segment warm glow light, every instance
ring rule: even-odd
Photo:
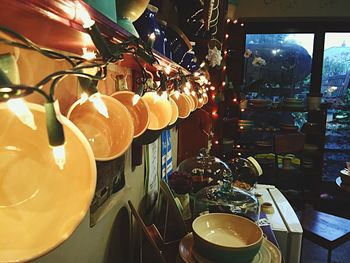
[[[132,101],[132,105],[135,106],[139,101],[141,97],[137,94],[136,93],[133,97]]]
[[[201,97],[197,100],[201,103],[203,102],[203,98]]]
[[[237,155],[240,156],[241,156],[241,155],[240,151]]]
[[[235,24],[239,23],[238,22],[238,20],[236,19],[232,22]]]
[[[216,96],[215,95],[214,93],[212,96],[213,101],[214,100]]]
[[[196,95],[196,92],[195,91],[191,91],[191,95],[194,96]]]
[[[224,52],[224,55],[228,55],[226,54],[228,53],[226,49]]]
[[[229,38],[229,34],[225,34],[225,39],[228,39]]]
[[[154,95],[154,103],[157,103],[161,97],[155,92],[153,93]]]
[[[184,87],[184,90],[185,94],[189,96],[190,94],[189,88],[188,87]]]
[[[236,148],[240,148],[241,146],[240,145],[236,145]]]
[[[203,68],[205,66],[205,62],[203,62],[200,64],[200,68]]]
[[[244,112],[246,110],[242,108],[241,111],[242,112]]]
[[[16,98],[18,99],[11,99],[6,102],[9,108],[18,118],[21,122],[34,130],[38,129],[37,128],[34,119],[34,117],[32,113],[29,109],[24,100],[20,98]]]
[[[212,117],[217,118],[218,116],[217,112],[216,111],[212,111]]]
[[[52,151],[54,159],[56,164],[59,168],[61,170],[63,170],[64,166],[66,162],[65,148],[64,145],[60,145],[62,146],[56,146],[52,147]]]
[[[160,97],[163,99],[167,100],[168,99],[168,95],[167,91],[163,91]]]
[[[244,25],[244,23],[241,23],[240,26],[243,27]]]
[[[225,71],[226,70],[226,66],[223,66],[223,70]]]
[[[106,118],[109,118],[108,110],[100,95],[100,93],[95,93],[89,97],[89,101],[91,101],[98,112]]]
[[[89,28],[95,24],[95,21],[91,19],[91,18],[87,10],[82,6],[80,2],[76,1],[75,2],[77,13],[77,17],[80,17],[83,23],[83,27],[85,28]]]
[[[198,72],[194,72],[194,77],[199,77],[200,75],[200,73]]]
[[[171,68],[169,64],[165,69],[165,72],[168,76],[170,74],[171,70]]]
[[[228,19],[227,18],[226,23],[230,23],[230,21],[232,20]]]
[[[234,97],[233,102],[237,102],[237,99],[235,98]]]
[[[152,32],[149,36],[150,41],[151,40],[155,40],[156,38],[156,36],[154,32]]]
[[[180,93],[177,89],[176,91],[174,91],[175,98],[178,99],[179,99]]]
[[[226,82],[224,80],[222,83],[222,86],[225,86],[226,84]]]
[[[88,51],[86,47],[84,47],[83,49],[82,47],[83,53],[82,58],[86,59],[87,60],[92,60],[96,58],[96,55],[94,51]]]
[[[218,145],[220,143],[218,142],[220,141],[216,140],[215,139],[214,144]]]
[[[245,128],[242,126],[239,127],[241,130]]]
[[[211,86],[210,89],[210,90],[214,91],[216,89],[215,86]]]

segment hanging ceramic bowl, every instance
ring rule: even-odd
[[[169,124],[171,120],[172,116],[172,108],[170,102],[166,99],[159,97],[156,92],[146,92],[142,98],[148,106],[150,111],[150,122],[146,131],[139,137],[134,140],[135,143],[145,145],[153,142],[161,135],[162,129],[166,128]]]
[[[192,98],[194,102],[194,108],[195,106],[194,110],[195,109],[199,108],[199,104],[198,97],[196,93],[191,92],[191,95],[190,95]]]
[[[135,138],[139,136],[146,131],[150,121],[150,114],[148,106],[142,97],[139,100],[134,106],[133,104],[133,100],[135,93],[131,91],[119,91],[115,93],[110,96],[114,98],[121,102],[128,110],[130,114],[133,121],[134,129],[134,135],[133,137]]]
[[[15,115],[9,111],[5,103],[0,103],[0,119],[2,130],[0,138],[0,180],[1,184],[0,197],[0,262],[26,262],[43,255],[54,249],[69,237],[81,222],[89,208],[96,187],[96,166],[92,150],[87,140],[77,127],[66,118],[62,116],[61,121],[64,127],[65,139],[66,163],[61,171],[54,161],[52,150],[49,146],[46,125],[46,119],[44,107],[34,104],[27,104],[34,117],[37,129],[33,130],[19,121]]]
[[[191,105],[189,100],[187,100],[184,94],[180,93],[177,99],[175,95],[176,94],[172,94],[171,93],[170,98],[172,98],[177,105],[178,106],[179,116],[180,119],[187,118],[191,112]]]
[[[131,144],[134,136],[134,130],[132,118],[128,110],[122,103],[115,99],[104,95],[100,95],[108,110],[109,118],[107,118],[98,112],[92,103],[88,100],[81,105],[79,100],[73,104],[69,110],[67,117],[79,128],[89,141],[94,153],[95,159],[99,161],[107,161],[112,160],[124,154]]]
[[[202,108],[204,104],[204,100],[203,96],[199,96],[198,99],[198,108]]]
[[[175,101],[171,98],[169,98],[169,101],[171,105],[172,112],[171,119],[169,123],[169,126],[174,124],[177,120],[179,116],[179,112],[178,107]]]
[[[190,95],[184,94],[186,99],[187,99],[190,104],[190,106],[191,112],[195,110],[196,109],[195,102],[192,96]]]

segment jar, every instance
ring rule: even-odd
[[[164,34],[161,30],[160,26],[156,18],[156,15],[158,11],[158,8],[154,6],[149,4],[143,14],[133,23],[139,34],[141,39],[142,39],[146,44],[151,34],[154,33],[155,37],[153,48],[162,54],[165,55],[164,46]]]
[[[219,185],[211,186],[204,188],[197,193],[194,198],[194,215],[197,216],[201,214],[208,213],[215,213],[220,212],[227,213],[231,213],[245,217],[250,219],[256,222],[259,220],[260,212],[260,208],[258,200],[252,193],[244,190],[237,187],[233,187],[226,183]]]
[[[258,178],[263,172],[261,167],[257,161],[252,157],[248,157],[247,159],[243,158],[236,157],[228,161],[227,163],[232,172],[232,181],[234,185],[241,188],[246,190],[250,190],[257,183],[258,179]]]
[[[232,173],[229,167],[222,161],[218,158],[209,155],[208,150],[203,148],[200,151],[198,156],[188,158],[181,162],[178,166],[177,171],[180,173],[191,176],[192,180],[192,192],[195,193],[201,189],[209,185],[217,184],[219,180],[223,180],[224,175],[227,176],[232,177]]]

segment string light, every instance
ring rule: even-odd
[[[224,80],[222,83],[223,88],[226,84],[226,82]]]
[[[220,141],[216,140],[215,139],[214,144],[218,145],[220,143],[218,142]]]
[[[225,39],[228,39],[229,38],[229,34],[225,34]]]
[[[242,112],[244,112],[246,110],[242,108],[241,111]]]
[[[156,38],[156,36],[154,32],[153,32],[149,35],[148,39],[147,44],[150,48],[153,48],[154,43]]]
[[[215,89],[215,86],[211,86],[210,89],[210,90],[215,91],[216,87]]]
[[[227,70],[226,69],[226,66],[223,66],[223,71]]]
[[[238,22],[238,20],[236,19],[232,22],[235,24],[239,23]]]
[[[93,51],[88,51],[86,47],[84,47],[82,48],[83,52],[82,58],[86,59],[87,60],[92,60],[96,58],[96,53]]]
[[[227,18],[226,23],[230,23],[231,21],[232,20],[228,19]]]
[[[234,103],[237,102],[237,98],[234,98],[233,101]]]

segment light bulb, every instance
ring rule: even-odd
[[[80,105],[81,105],[87,101],[89,97],[86,93],[82,93],[80,98],[79,101]]]
[[[168,76],[170,74],[171,70],[171,68],[169,64],[165,69],[165,72]]]
[[[34,130],[38,129],[37,128],[36,123],[35,125],[34,117],[32,113],[26,104],[23,99],[19,98],[15,99],[11,99],[6,102],[9,108],[18,118],[21,122],[29,127]]]
[[[59,168],[61,170],[63,170],[64,166],[66,162],[65,148],[64,145],[59,145],[61,146],[53,146],[52,149],[53,156],[56,164]]]
[[[83,52],[82,58],[86,59],[87,60],[92,60],[96,58],[96,53],[93,51],[88,51],[86,47],[84,47],[82,48]]]
[[[135,106],[139,101],[141,97],[137,94],[136,93],[133,97],[132,101],[132,105]]]
[[[190,96],[190,92],[188,87],[184,87],[184,91],[186,95]]]
[[[196,92],[195,91],[191,91],[191,95],[194,96],[196,96]]]
[[[168,95],[167,91],[163,91],[160,97],[163,99],[167,100],[168,99]]]
[[[76,1],[75,0],[75,4],[77,12],[77,17],[80,17],[83,23],[83,27],[85,28],[89,28],[95,24],[95,21],[91,19],[91,18],[87,10],[82,6],[80,2]]]
[[[204,67],[206,63],[204,62],[203,61],[200,65],[200,68],[203,68]]]
[[[199,77],[200,75],[200,73],[198,72],[194,72],[194,77]]]
[[[106,118],[109,118],[108,110],[100,95],[100,93],[95,93],[89,97],[89,101],[91,101],[98,112]]]
[[[149,36],[148,41],[147,43],[150,48],[153,48],[154,43],[156,38],[156,36],[154,32],[152,32]]]
[[[186,84],[185,84],[188,89],[192,88],[191,87],[191,83],[187,81]]]
[[[176,91],[174,91],[175,98],[178,99],[179,99],[180,93],[177,89]]]
[[[197,100],[201,103],[203,102],[203,98],[201,97]]]

